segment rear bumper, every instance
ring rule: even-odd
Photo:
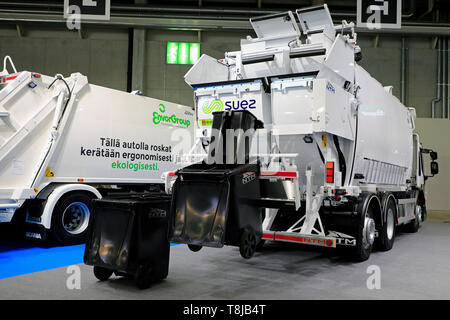
[[[32,189],[6,189],[0,188],[0,223],[5,222],[10,222],[12,219],[17,209],[19,209],[27,199],[35,198],[36,192]]]
[[[18,206],[12,207],[13,206],[8,207],[5,205],[0,204],[0,223],[7,223],[11,222],[12,219],[16,210],[18,209]]]
[[[323,247],[327,247],[336,248],[336,238],[316,235],[306,235],[293,232],[264,231],[262,238],[263,240],[276,241],[288,242],[304,244],[319,246]]]

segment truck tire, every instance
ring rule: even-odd
[[[358,262],[365,261],[369,259],[372,249],[374,241],[375,235],[375,224],[373,210],[371,206],[368,206],[364,214],[361,215],[357,233],[356,242],[356,247],[353,254],[353,259]]]
[[[388,201],[386,208],[386,220],[383,224],[379,233],[377,241],[377,248],[381,251],[387,251],[392,249],[395,239],[395,232],[396,210],[396,206],[395,202],[391,197]]]
[[[52,216],[51,231],[52,238],[58,243],[62,245],[70,245],[84,243],[86,239],[87,231],[89,223],[89,217],[93,207],[92,200],[94,197],[85,192],[73,192],[66,195],[62,196],[56,204],[54,208]]]
[[[411,233],[415,233],[419,230],[420,224],[420,222],[422,218],[422,208],[417,202],[415,210],[415,217],[412,221],[405,225],[405,231]]]

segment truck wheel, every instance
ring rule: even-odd
[[[422,207],[418,204],[416,204],[415,217],[412,221],[407,224],[406,223],[405,229],[406,231],[411,233],[415,233],[419,230],[420,224],[420,222],[422,218]]]
[[[255,253],[257,244],[257,240],[256,236],[254,232],[250,230],[245,230],[242,234],[240,242],[240,252],[241,256],[245,259],[250,259],[254,254]]]
[[[389,199],[386,209],[386,221],[381,228],[379,236],[377,241],[377,245],[378,249],[382,251],[386,251],[390,250],[393,246],[395,239],[395,219],[396,205],[393,199]]]
[[[202,246],[198,245],[188,244],[188,248],[193,252],[197,252],[201,250],[202,248]]]
[[[113,273],[115,271],[102,267],[98,266],[94,266],[94,267],[93,271],[96,278],[101,281],[105,281],[109,279]]]
[[[85,242],[89,221],[90,214],[93,206],[91,201],[93,197],[89,196],[89,194],[81,192],[75,192],[62,196],[55,206],[52,216],[51,233],[53,237],[59,244],[68,245],[77,244]]]
[[[353,258],[359,262],[366,261],[370,256],[372,249],[375,237],[375,222],[373,216],[373,209],[369,206],[366,211],[364,215],[360,218],[360,224],[358,229],[356,250],[354,252]]]

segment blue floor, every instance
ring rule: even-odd
[[[83,243],[82,245],[78,245],[62,247],[54,247],[46,248],[38,247],[22,248],[10,250],[0,251],[0,279],[7,278],[30,273],[52,269],[75,264],[83,263],[83,258],[85,245]]]
[[[83,263],[83,259],[85,244],[80,245],[56,247],[47,247],[41,244],[31,243],[22,239],[15,234],[9,235],[2,234],[3,228],[0,228],[0,259],[0,279],[8,278],[25,274],[47,270],[71,265]]]

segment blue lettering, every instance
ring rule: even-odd
[[[255,99],[251,99],[251,100],[231,101],[226,101],[225,104],[225,111],[236,110],[256,109],[256,101]]]

